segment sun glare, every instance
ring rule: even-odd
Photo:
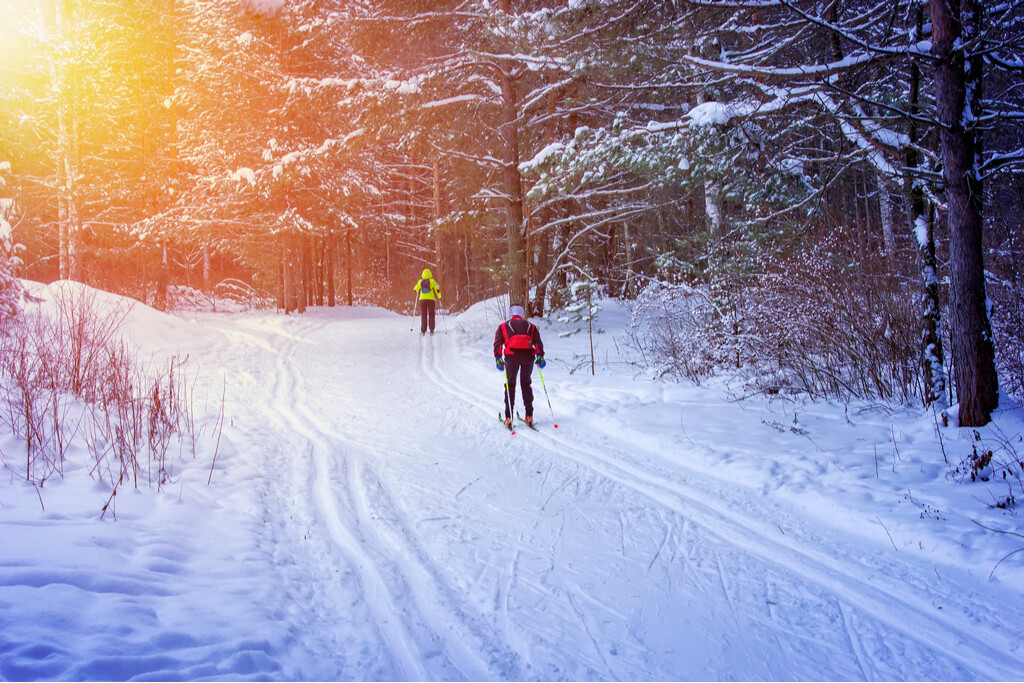
[[[25,7],[27,3],[23,1],[15,0],[0,0],[0,31],[11,24],[17,18],[24,15],[26,11]]]
[[[0,66],[11,73],[4,74],[9,78],[23,75],[22,69],[42,52],[50,39],[49,31],[43,20],[41,9],[43,3],[21,0],[0,0]]]

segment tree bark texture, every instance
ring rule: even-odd
[[[518,99],[516,94],[512,63],[507,61],[497,70],[502,92],[502,121],[499,130],[501,142],[502,170],[506,196],[506,229],[509,259],[509,287],[510,303],[528,306],[528,280],[526,256],[526,242],[523,230],[524,215],[521,177],[519,169],[520,157],[520,146],[518,126]],[[500,12],[511,13],[511,0],[499,0],[498,5]]]
[[[930,206],[918,181],[922,157],[917,149],[922,138],[917,118],[921,113],[921,87],[923,76],[919,62],[913,61],[910,66],[910,77],[908,97],[908,110],[912,116],[908,123],[908,136],[910,143],[906,147],[904,162],[903,196],[905,201],[910,233],[916,235],[915,242],[918,246],[918,268],[921,278],[921,369],[925,384],[923,397],[926,404],[944,403],[947,384],[944,365],[944,355],[941,328],[941,309],[934,235],[934,208]],[[925,20],[923,8],[919,5],[915,11],[915,23],[919,32],[923,30]]]
[[[60,259],[60,275],[62,279],[81,280],[81,271],[79,247],[79,227],[80,219],[76,186],[78,173],[78,128],[75,109],[76,90],[74,73],[66,65],[67,55],[58,49],[51,62],[51,77],[58,92],[57,114],[58,120],[57,140],[59,247]],[[55,4],[56,31],[59,48],[70,46],[73,34],[74,8],[69,0],[59,0]]]
[[[879,211],[882,233],[884,253],[891,264],[895,258],[896,248],[891,193],[887,184],[887,180],[881,173],[877,173],[875,177],[877,182]]]
[[[512,75],[507,70],[501,70],[499,74],[502,88],[502,124],[500,130],[502,161],[502,170],[506,200],[506,229],[509,263],[509,286],[510,302],[528,306],[526,247],[526,242],[523,232],[524,212],[521,174],[519,170],[520,156],[520,147],[518,125],[518,104]]]
[[[335,261],[336,263],[336,248],[337,234],[332,230],[330,230],[325,241],[324,253],[325,275],[325,281],[327,293],[327,303],[328,307],[334,307],[336,304]]]
[[[940,147],[947,221],[950,235],[951,307],[951,339],[954,379],[959,405],[960,426],[980,426],[987,423],[998,403],[998,384],[991,327],[988,315],[982,241],[982,183],[976,164],[981,152],[981,139],[971,113],[979,110],[981,91],[981,58],[967,55],[964,48],[978,34],[982,18],[981,0],[930,0],[933,29],[933,53],[938,59],[935,78],[937,112],[940,125]]]
[[[346,232],[346,267],[347,305],[351,307],[353,305],[352,272],[353,268],[352,261],[353,260],[352,253],[351,229]]]

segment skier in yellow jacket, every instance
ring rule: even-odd
[[[434,335],[435,323],[435,314],[436,306],[442,301],[438,283],[434,279],[429,268],[422,270],[421,278],[413,288],[418,294],[421,319],[421,334],[425,335],[429,328],[430,335]]]

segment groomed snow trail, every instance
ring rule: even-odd
[[[261,471],[259,498],[264,522],[259,547],[273,558],[276,575],[265,581],[281,586],[279,614],[294,643],[280,667],[288,677],[310,679],[524,680],[1011,679],[1024,670],[1020,647],[1008,634],[998,612],[975,609],[985,595],[963,595],[956,581],[945,581],[933,566],[894,552],[880,536],[876,553],[779,499],[687,465],[687,452],[749,447],[723,440],[645,439],[602,411],[600,396],[582,397],[554,431],[541,387],[535,382],[540,433],[524,429],[511,436],[493,419],[500,405],[501,381],[490,360],[490,326],[466,323],[425,338],[410,330],[410,319],[374,309],[314,309],[299,317],[252,314],[204,319],[230,339],[212,362],[229,373],[230,403],[251,405],[251,412],[232,416],[229,438]],[[547,384],[572,382],[549,365]],[[550,357],[558,354],[558,339],[548,339]]]

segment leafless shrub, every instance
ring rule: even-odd
[[[62,476],[69,445],[79,437],[92,457],[91,475],[108,483],[113,491],[104,511],[113,509],[114,494],[122,485],[163,487],[172,478],[171,444],[179,444],[179,456],[187,445],[194,455],[200,430],[194,416],[192,396],[180,359],[172,358],[162,366],[140,363],[136,351],[125,345],[117,332],[129,310],[118,306],[100,311],[93,292],[86,290],[65,290],[55,295],[53,313],[30,311],[0,331],[0,428],[5,428],[25,441],[24,479],[38,484],[55,475]]]
[[[714,375],[738,376],[759,392],[799,391],[816,397],[879,399],[906,402],[922,394],[917,336],[918,298],[913,284],[894,275],[879,256],[851,264],[825,247],[783,261],[766,264],[760,273],[741,284],[720,282],[710,287],[652,284],[636,301],[630,344],[648,367],[695,381]]]
[[[917,338],[919,307],[915,284],[899,278],[879,259],[867,259],[853,265],[828,253],[814,252],[801,255],[788,269],[763,276],[757,285],[744,291],[740,307],[744,312],[745,326],[752,331],[751,364],[759,368],[757,383],[763,387],[791,387],[817,397],[878,399],[908,402],[922,394],[919,344]]]
[[[192,287],[180,285],[172,285],[167,288],[167,306],[169,310],[186,311],[217,311],[217,300],[201,290]]]
[[[1018,496],[1024,498],[1024,457],[1016,451],[1015,443],[1020,443],[1021,435],[1008,436],[993,426],[994,432],[990,431],[984,436],[977,430],[973,431],[972,452],[949,471],[948,477],[962,484],[968,479],[972,482],[1002,482],[1007,487],[1005,496],[991,494],[991,500],[985,502],[991,507],[1005,509],[1015,509]]]
[[[509,296],[506,294],[494,297],[485,303],[488,319],[494,320],[496,326],[503,321],[508,319],[508,314],[511,304]]]
[[[268,295],[259,291],[249,284],[237,279],[229,278],[218,283],[214,288],[214,298],[231,301],[244,310],[273,308],[274,303]]]
[[[73,398],[50,372],[55,365],[54,353],[59,347],[53,343],[53,331],[33,316],[21,316],[5,325],[0,334],[0,396],[6,395],[7,400],[2,402],[3,410],[0,414],[0,424],[25,440],[25,467],[28,479],[42,483],[54,475],[63,476],[63,465],[69,444],[78,430],[79,421],[70,419]]]
[[[56,310],[52,320],[54,327],[49,335],[49,343],[58,345],[58,352],[52,357],[58,362],[47,369],[59,386],[88,401],[95,401],[103,391],[104,370],[109,363],[108,349],[116,344],[119,331],[131,308],[128,304],[116,304],[101,310],[96,301],[96,291],[82,288],[64,288],[56,290],[53,301]]]
[[[717,324],[722,315],[707,289],[653,282],[637,297],[630,326],[627,332],[629,346],[640,354],[642,364],[658,375],[671,375],[685,377],[695,382],[715,373]]]
[[[1005,392],[1019,401],[1024,401],[1024,288],[1020,281],[999,279],[989,281],[989,291],[994,304],[992,318],[994,337],[1000,373],[1000,384]]]

